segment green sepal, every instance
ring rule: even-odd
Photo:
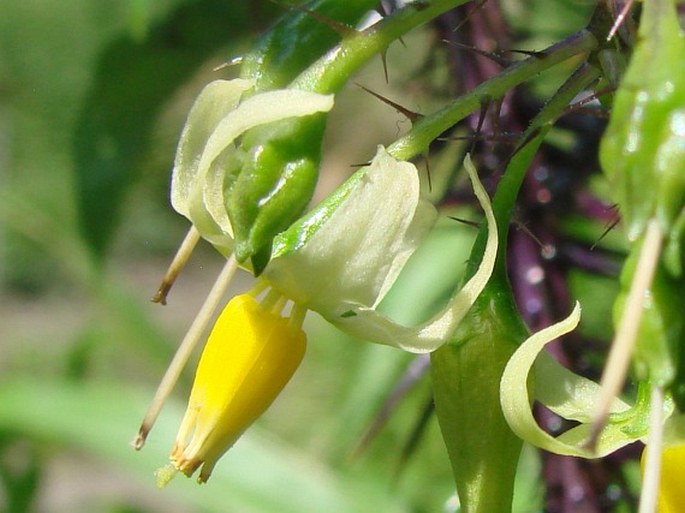
[[[259,38],[250,50],[242,57],[241,76],[256,81],[255,90],[260,91],[285,87],[300,73],[340,40],[341,36],[332,28],[303,10],[291,7],[277,23],[266,33]],[[376,7],[378,0],[313,0],[302,5],[303,9],[314,12],[338,23],[355,26],[364,14]],[[284,8],[288,8],[284,2]]]
[[[300,217],[311,199],[318,177],[318,172],[321,156],[321,143],[325,126],[325,115],[317,114],[294,119],[287,119],[253,129],[244,135],[242,146],[244,157],[241,169],[227,197],[226,205],[236,239],[235,254],[240,263],[254,256],[253,262],[255,274],[259,275],[268,261],[259,257],[270,254],[273,237],[286,229]]]
[[[509,296],[499,296],[495,302],[496,288],[488,288],[459,327],[456,337],[431,354],[431,372],[436,412],[451,462],[462,513],[511,512],[514,483],[522,442],[510,429],[501,411],[499,383],[504,367],[526,332],[521,323],[513,316],[497,316]]]
[[[649,290],[643,301],[643,313],[638,331],[635,352],[633,356],[634,370],[638,380],[649,380],[659,387],[666,388],[673,382],[685,339],[685,319],[682,314],[682,309],[685,302],[685,280],[673,277],[666,269],[664,265],[659,265]],[[614,317],[616,324],[620,320],[626,299],[633,280],[641,245],[639,243],[626,260],[620,279],[621,289],[614,306]]]
[[[669,234],[685,203],[685,40],[681,33],[674,5],[672,0],[649,0],[644,5],[639,34],[640,38],[618,92],[615,96],[613,114],[600,148],[600,160],[607,176],[612,184],[630,240],[636,240],[642,234],[649,218],[657,217],[665,234]]]

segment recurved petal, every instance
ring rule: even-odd
[[[274,287],[303,306],[318,312],[328,319],[336,319],[345,312],[350,304],[375,307],[392,285],[406,262],[435,221],[436,213],[432,205],[420,197],[418,171],[413,164],[395,160],[381,146],[369,166],[361,169],[328,198],[275,240],[271,261],[264,271],[264,275]]]
[[[607,425],[600,434],[594,450],[586,446],[593,430],[592,421],[595,404],[600,388],[596,383],[571,373],[549,357],[542,354],[545,345],[576,328],[580,319],[580,304],[576,305],[569,317],[532,335],[517,349],[505,368],[500,384],[500,399],[503,413],[512,430],[521,438],[531,444],[557,454],[594,458],[605,456],[621,447],[640,439],[647,434],[647,426],[642,421],[644,416],[643,405],[631,407],[617,398],[613,403]],[[529,377],[534,368],[534,398],[562,417],[580,422],[577,426],[555,437],[544,431],[537,423],[532,412],[532,402],[529,393]]]

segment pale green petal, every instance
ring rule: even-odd
[[[556,414],[566,419],[585,423],[593,421],[593,410],[601,387],[595,382],[574,373],[562,365],[547,352],[541,351],[538,355],[535,364],[535,399],[542,403]],[[631,406],[616,397],[611,409],[612,413],[629,410]],[[553,382],[555,386],[548,385]]]
[[[260,125],[277,121],[288,118],[305,116],[321,112],[327,112],[332,109],[334,101],[333,95],[323,95],[311,92],[292,89],[280,89],[257,94],[248,98],[239,104],[237,108],[224,117],[219,123],[211,134],[203,151],[199,165],[200,169],[208,168],[234,140],[248,130]]]
[[[288,230],[275,239],[271,260],[264,272],[265,278],[278,290],[302,306],[320,313],[328,319],[336,318],[346,311],[349,304],[374,307],[394,282],[402,268],[436,218],[435,208],[420,197],[418,171],[412,163],[396,161],[381,146],[369,167],[361,169],[326,200]]]
[[[580,305],[578,303],[569,317],[531,336],[517,350],[509,361],[504,371],[500,385],[500,397],[503,413],[512,430],[525,441],[541,448],[558,454],[590,458],[601,457],[646,435],[646,428],[641,421],[645,411],[633,410],[625,403],[617,399],[612,406],[608,424],[599,436],[594,451],[586,447],[591,433],[591,419],[599,389],[598,385],[568,371],[542,352],[546,344],[573,330],[580,320]],[[582,423],[555,438],[541,429],[533,416],[527,377],[535,364],[535,399],[566,419],[578,421]]]
[[[184,216],[188,217],[188,206],[191,199],[203,177],[199,173],[199,162],[208,140],[222,119],[237,106],[243,92],[250,88],[254,82],[248,80],[237,79],[233,80],[216,80],[207,85],[201,92],[192,107],[181,135],[175,159],[171,182],[171,200],[173,208]]]
[[[427,322],[415,327],[407,327],[399,324],[371,307],[349,304],[343,306],[344,313],[335,317],[325,316],[328,320],[344,331],[357,337],[373,342],[398,347],[409,352],[422,353],[433,351],[448,341],[487,283],[493,271],[497,253],[498,241],[496,223],[489,199],[478,178],[477,172],[467,154],[464,164],[472,183],[475,194],[485,212],[488,231],[488,235],[482,260],[476,272],[460,291],[450,300],[444,309]]]
[[[252,81],[238,79],[229,81],[220,80],[210,83],[200,94],[193,107],[181,137],[172,176],[171,199],[173,208],[190,219],[203,237],[225,252],[232,250],[232,228],[225,208],[224,189],[225,177],[235,159],[235,139],[251,128],[264,124],[292,117],[300,117],[330,110],[333,105],[333,96],[289,89],[269,91],[255,95],[239,103],[241,94],[252,86]]]

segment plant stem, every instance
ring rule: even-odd
[[[502,414],[499,396],[500,381],[504,367],[518,345],[528,334],[518,314],[506,274],[506,239],[511,213],[525,174],[544,136],[572,99],[598,78],[599,70],[584,64],[566,82],[535,118],[510,162],[493,199],[501,243],[495,272],[453,340],[433,353],[431,358],[436,410],[454,473],[463,513],[510,512],[521,440],[512,432]],[[465,279],[472,275],[482,257],[486,231],[481,230],[472,252]]]
[[[313,64],[291,83],[290,87],[302,89],[325,94],[335,92],[341,88],[351,75],[376,54],[383,54],[391,43],[414,28],[430,21],[450,9],[465,3],[469,0],[435,0],[431,2],[417,1],[412,3],[365,30],[344,38],[342,42]]]
[[[593,34],[587,30],[581,30],[563,41],[509,67],[496,76],[484,82],[470,92],[461,96],[449,105],[417,122],[409,132],[388,147],[388,152],[396,158],[402,160],[407,160],[425,151],[433,140],[488,102],[502,97],[512,88],[532,78],[541,72],[572,57],[587,54],[597,47],[597,41]]]

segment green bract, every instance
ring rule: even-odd
[[[664,266],[660,264],[657,268],[652,282],[642,301],[642,316],[638,330],[636,348],[633,358],[635,377],[639,380],[649,380],[657,386],[668,389],[676,376],[676,366],[681,356],[685,334],[685,320],[682,314],[682,308],[685,301],[685,284],[682,278],[676,278],[666,271]],[[620,279],[621,289],[614,308],[614,316],[617,325],[623,313],[629,289],[634,277],[638,251],[633,251],[626,261]]]
[[[580,308],[577,304],[569,317],[531,336],[516,351],[506,366],[500,385],[500,396],[503,412],[507,421],[515,433],[524,440],[536,446],[558,454],[591,458],[601,457],[646,436],[648,432],[647,424],[649,401],[644,399],[648,394],[643,390],[637,403],[632,407],[619,399],[615,399],[611,407],[607,425],[601,433],[593,450],[587,447],[587,442],[590,437],[595,404],[600,388],[596,383],[573,373],[565,368],[543,351],[545,345],[574,329],[580,320]],[[528,379],[532,370],[534,382],[531,389],[536,400],[564,419],[575,421],[580,424],[555,437],[541,430],[532,414]]]
[[[486,194],[469,159],[464,162],[477,196],[486,214],[489,233],[487,246],[479,270],[434,318],[417,327],[403,327],[376,310],[378,305],[392,285],[406,262],[435,220],[435,209],[420,197],[418,171],[412,164],[395,160],[381,146],[370,166],[360,169],[327,200],[275,239],[272,258],[264,273],[265,278],[279,291],[304,307],[314,310],[344,331],[365,340],[399,347],[410,352],[430,352],[446,342],[482,290],[492,272],[497,249],[497,236],[494,217]]]
[[[685,43],[672,0],[645,0],[639,33],[640,38],[620,87],[616,94],[610,123],[602,142],[600,155],[603,168],[612,184],[622,217],[627,227],[629,240],[636,240],[642,234],[649,219],[656,216],[664,233],[669,235],[677,223],[682,231],[682,207],[685,200]],[[675,272],[680,272],[681,261],[674,261],[671,266]],[[680,235],[672,234],[673,239],[680,239]]]
[[[291,89],[275,90],[257,94],[241,102],[239,97],[253,85],[249,80],[236,79],[231,81],[218,80],[208,84],[195,101],[181,136],[172,173],[171,200],[174,209],[189,219],[204,238],[213,244],[220,252],[227,254],[233,251],[233,229],[227,213],[226,196],[232,188],[242,162],[241,150],[235,147],[234,141],[247,131],[257,126],[290,118],[306,116],[316,113],[329,111],[333,105],[333,96]]]

